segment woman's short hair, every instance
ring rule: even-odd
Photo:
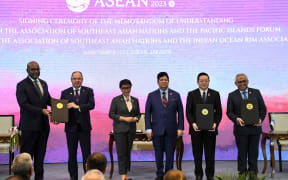
[[[131,81],[127,79],[122,79],[124,80],[121,80],[119,84],[119,88],[120,88],[124,85],[130,85],[131,88],[132,86],[132,85]]]

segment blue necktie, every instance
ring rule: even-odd
[[[242,91],[242,93],[245,101],[247,98],[246,91]]]

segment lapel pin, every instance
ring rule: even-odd
[[[71,95],[72,95],[71,91],[70,94]]]

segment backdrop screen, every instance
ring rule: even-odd
[[[220,92],[223,110],[223,118],[219,128],[217,139],[216,160],[237,160],[237,151],[234,140],[232,122],[226,117],[226,106],[228,93],[235,89],[234,80],[236,74],[242,72],[247,74],[250,82],[249,86],[260,89],[262,93],[269,112],[282,112],[288,110],[288,74],[287,70],[288,44],[288,0],[140,0],[28,0],[24,1],[16,0],[0,0],[0,94],[1,98],[0,109],[0,114],[14,114],[17,125],[19,122],[19,107],[15,97],[16,84],[27,76],[26,69],[27,62],[34,60],[40,64],[41,70],[41,78],[47,82],[51,96],[59,99],[61,91],[71,86],[70,77],[72,72],[77,70],[83,72],[84,80],[84,85],[93,88],[96,102],[95,109],[91,111],[92,121],[92,150],[103,152],[108,156],[108,147],[109,133],[112,129],[112,121],[108,116],[109,107],[113,97],[121,93],[118,86],[120,80],[126,78],[130,79],[133,85],[131,94],[139,99],[142,113],[144,110],[147,94],[158,88],[156,76],[159,71],[167,71],[170,77],[170,87],[180,93],[185,107],[187,92],[198,87],[195,79],[198,73],[204,71],[210,75],[210,87]],[[68,157],[66,141],[63,124],[57,126],[52,124],[45,162],[66,162]],[[190,136],[188,134],[188,124],[185,119],[184,144],[185,142],[184,160],[193,160]],[[131,159],[137,161],[146,160],[154,160],[154,152],[134,151]],[[269,129],[268,119],[266,118],[263,127],[264,131]],[[81,151],[78,151],[78,157],[81,161]],[[7,162],[5,158],[1,156],[1,162]],[[259,153],[261,159],[263,153]],[[288,159],[285,153],[284,158]]]

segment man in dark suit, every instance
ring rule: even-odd
[[[236,143],[238,150],[238,170],[240,175],[247,174],[247,156],[248,158],[248,163],[249,167],[248,168],[250,179],[256,178],[254,177],[257,176],[258,170],[257,162],[258,158],[258,152],[260,135],[262,131],[262,123],[266,115],[266,107],[263,99],[259,90],[258,89],[248,88],[248,77],[244,74],[237,74],[235,80],[235,84],[238,88],[238,89],[230,93],[228,98],[227,105],[227,115],[234,124],[234,135],[236,139]],[[259,122],[254,125],[245,125],[244,121],[241,115],[241,102],[245,99],[252,99],[256,100],[258,104],[259,114]]]
[[[208,180],[212,180],[214,176],[215,168],[215,156],[216,136],[218,133],[218,127],[222,117],[222,110],[220,96],[218,92],[212,89],[208,88],[210,80],[207,73],[202,72],[197,75],[197,81],[199,88],[189,92],[187,97],[186,112],[186,116],[190,126],[189,129],[189,133],[191,137],[193,152],[195,167],[195,175],[197,180],[201,180],[203,177],[202,161],[203,151],[204,147],[206,166],[205,172]],[[210,130],[200,130],[197,123],[196,116],[196,108],[198,104],[209,104],[213,105],[213,125]]]
[[[46,151],[47,142],[49,134],[50,128],[49,122],[50,112],[47,108],[47,105],[50,105],[50,101],[51,99],[46,82],[40,79],[39,80],[40,72],[40,68],[38,62],[32,61],[27,64],[27,69],[28,77],[21,81],[17,84],[16,95],[18,103],[20,107],[20,123],[19,125],[22,132],[21,139],[21,153],[25,152],[29,153],[34,160],[35,180],[39,180],[43,179],[44,170],[43,167],[43,163]]]
[[[72,87],[71,87],[61,92],[61,99],[65,99],[69,100],[67,107],[69,110],[69,122],[65,124],[66,139],[67,139],[69,157],[68,160],[68,169],[70,176],[71,180],[77,180],[78,178],[77,153],[78,141],[80,141],[81,151],[82,151],[83,165],[84,172],[86,172],[85,165],[88,157],[91,153],[91,129],[90,114],[90,110],[94,109],[95,104],[94,99],[94,94],[92,89],[88,87],[82,86],[83,78],[82,73],[78,71],[74,71],[71,76]]]
[[[155,151],[157,170],[156,174],[157,176],[156,180],[162,180],[164,175],[163,168],[163,154],[165,151],[166,155],[165,173],[174,168],[173,167],[174,155],[177,137],[183,135],[184,125],[184,118],[183,107],[180,95],[175,91],[169,88],[168,89],[169,81],[169,75],[165,72],[160,72],[157,76],[159,88],[153,92],[149,93],[146,103],[145,112],[145,123],[146,133],[148,137],[153,140],[153,144]]]

